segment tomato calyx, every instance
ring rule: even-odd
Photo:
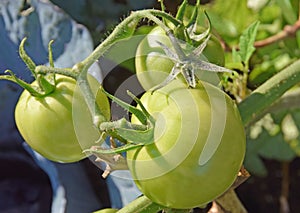
[[[195,6],[192,7],[192,12],[190,12],[190,6],[188,1],[184,0],[179,7],[175,18],[180,24],[175,25],[167,20],[163,19],[165,27],[161,27],[158,23],[157,26],[162,28],[164,32],[169,39],[171,45],[169,46],[159,41],[155,41],[161,48],[165,54],[174,64],[174,65],[169,74],[161,83],[153,87],[152,91],[157,90],[167,85],[171,81],[176,78],[178,74],[182,74],[188,86],[188,87],[195,88],[198,80],[195,74],[195,70],[200,70],[214,72],[227,72],[231,73],[232,71],[221,66],[206,61],[200,56],[206,47],[211,36],[211,23],[207,13],[204,10],[204,14],[208,22],[208,28],[204,31],[199,22],[201,22],[199,18],[200,12],[199,10],[200,0],[197,0]],[[162,11],[165,8],[162,2],[161,3]],[[192,14],[188,17],[187,19],[187,13]]]
[[[137,117],[142,124],[134,124],[124,118],[122,118],[116,121],[104,122],[100,123],[100,130],[106,132],[114,138],[125,144],[119,147],[113,147],[110,149],[104,149],[100,147],[94,147],[88,151],[94,153],[106,154],[115,153],[120,153],[146,145],[153,143],[154,139],[154,132],[155,120],[145,108],[139,99],[135,96],[129,91],[126,93],[139,105],[140,109],[129,104],[119,99],[112,95],[107,92],[102,88],[103,92],[113,101],[114,101],[120,106]]]
[[[31,72],[38,84],[37,86],[33,85],[30,84],[24,81],[19,78],[10,70],[8,70],[4,71],[10,75],[2,75],[1,74],[0,79],[12,81],[12,82],[16,83],[29,92],[32,96],[39,97],[44,97],[48,95],[54,91],[56,87],[55,74],[50,73],[44,74],[40,74],[36,72],[37,65],[36,67],[36,65],[28,55],[25,50],[24,47],[26,41],[25,37],[21,42],[19,48],[19,53],[21,58]],[[53,57],[51,45],[52,45],[53,41],[50,41],[48,45],[49,57],[48,55],[50,67],[54,67]]]
[[[92,154],[97,157],[96,160],[97,161],[105,162],[106,166],[104,173],[102,175],[105,179],[112,170],[128,169],[127,163],[125,158],[121,154],[133,149],[136,149],[149,144],[154,143],[154,130],[155,120],[145,108],[139,99],[133,94],[129,91],[126,93],[139,105],[140,109],[129,104],[108,93],[103,88],[99,88],[107,95],[106,96],[123,108],[137,117],[141,124],[134,124],[130,122],[124,118],[114,121],[102,122],[99,127],[100,131],[111,136],[110,144],[111,144],[110,148],[103,147],[102,144],[98,146],[93,146],[89,149],[84,150],[87,153]],[[114,139],[116,139],[123,144],[117,147]]]
[[[171,81],[176,78],[178,74],[182,73],[189,87],[196,88],[196,78],[195,73],[196,69],[209,71],[214,72],[232,72],[232,71],[224,67],[219,66],[203,60],[199,59],[200,54],[201,54],[206,46],[209,39],[210,39],[210,35],[207,32],[209,31],[204,32],[201,39],[205,39],[202,44],[201,44],[190,53],[186,54],[181,46],[179,42],[170,30],[167,34],[173,46],[175,51],[171,50],[168,46],[158,41],[157,42],[162,48],[167,56],[175,63],[170,73],[164,81],[158,85],[153,88],[152,87],[152,91],[158,90],[166,85]]]
[[[142,146],[153,142],[154,134],[154,130],[155,120],[145,108],[139,99],[135,96],[129,91],[126,93],[139,105],[141,109],[139,109],[119,99],[104,91],[105,94],[119,105],[137,117],[141,124],[133,124],[125,119],[124,117],[119,120],[110,122],[103,122],[100,126],[100,130],[108,132],[111,135],[117,138],[122,142],[132,144],[133,147],[136,147],[136,145]],[[129,145],[127,148],[131,148]]]

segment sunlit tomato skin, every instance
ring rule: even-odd
[[[154,27],[147,35],[139,44],[137,48],[135,62],[136,71],[137,77],[142,86],[146,90],[148,90],[154,86],[157,85],[163,81],[165,77],[160,75],[156,75],[155,72],[163,72],[170,73],[174,65],[174,63],[165,53],[163,49],[158,42],[160,42],[167,46],[171,48],[172,46],[170,40],[165,33],[160,27]],[[216,64],[220,66],[224,66],[225,58],[224,51],[220,43],[214,35],[212,35],[206,47],[203,52],[199,58],[206,61]],[[199,44],[195,44],[195,47],[193,47],[185,42],[187,45],[188,49],[193,50]],[[196,75],[201,79],[201,72],[196,72]]]
[[[145,107],[156,120],[154,134],[154,143],[127,152],[127,162],[132,175],[138,187],[148,198],[157,203],[167,207],[179,209],[187,209],[202,206],[210,202],[226,191],[232,184],[236,178],[243,161],[245,153],[245,134],[242,122],[237,108],[232,100],[218,88],[204,82],[200,84],[194,89],[188,89],[184,83],[178,80],[175,80],[166,86],[154,92],[147,92],[140,98]],[[132,117],[132,122],[139,123],[136,117]]]
[[[87,136],[85,141],[78,141],[74,127],[74,117],[72,113],[73,107],[72,103],[74,96],[74,91],[76,87],[76,81],[68,77],[58,75],[56,76],[57,86],[55,91],[44,97],[35,97],[25,90],[21,95],[15,109],[15,119],[18,130],[28,144],[36,151],[48,159],[53,161],[65,163],[79,161],[87,156],[82,151],[93,145],[98,138],[100,133],[94,129],[91,116],[82,96],[77,96],[78,100],[76,101],[83,103],[79,106],[77,106],[76,112],[80,114],[83,131],[90,133]],[[102,93],[97,93],[97,103],[99,107],[104,113],[107,120],[110,117],[109,104],[107,97]],[[96,85],[98,81],[89,77],[91,85]],[[33,82],[33,86],[38,83]]]

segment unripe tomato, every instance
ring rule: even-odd
[[[203,82],[198,84],[195,89],[188,89],[185,83],[179,80],[174,80],[164,87],[154,92],[147,92],[141,97],[141,101],[150,114],[155,118],[154,135],[154,142],[137,149],[127,151],[127,162],[132,175],[139,189],[151,200],[164,206],[177,209],[188,209],[205,205],[225,192],[232,184],[236,178],[243,161],[245,153],[245,134],[242,122],[236,106],[229,96],[219,89],[208,83]],[[133,116],[132,123],[139,123],[137,118]]]
[[[155,72],[163,72],[170,73],[174,65],[174,63],[171,59],[167,57],[163,49],[158,42],[160,42],[169,47],[173,47],[169,39],[161,27],[154,27],[140,43],[137,48],[135,62],[136,71],[137,77],[139,81],[145,90],[148,90],[154,86],[160,84],[164,80],[161,76],[157,76]],[[202,54],[199,58],[224,67],[225,58],[223,49],[216,37],[212,35],[207,45]],[[191,49],[194,49],[190,45],[186,45]]]
[[[83,150],[91,147],[99,137],[99,132],[93,127],[93,123],[86,104],[82,96],[77,95],[77,103],[82,103],[76,107],[76,111],[79,115],[81,119],[81,125],[82,131],[87,132],[85,141],[78,141],[75,130],[74,123],[74,116],[72,112],[73,108],[72,102],[74,97],[74,91],[76,87],[76,81],[68,77],[57,75],[56,77],[57,85],[55,91],[44,97],[33,97],[26,89],[21,95],[15,109],[15,118],[17,127],[26,142],[36,151],[48,159],[59,162],[73,162],[78,161],[86,157]],[[110,119],[109,103],[107,98],[104,93],[99,92],[96,97],[96,101],[99,107],[104,113],[106,118]],[[92,86],[97,86],[98,82],[93,78],[88,78]],[[32,85],[37,85],[37,82],[33,82]]]

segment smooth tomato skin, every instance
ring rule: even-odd
[[[162,89],[156,91],[152,94],[148,91],[142,96],[141,100],[147,110],[156,118],[154,143],[127,152],[127,162],[132,175],[139,189],[150,199],[159,204],[170,208],[181,209],[187,209],[202,206],[210,202],[226,191],[232,184],[236,178],[244,158],[246,145],[244,128],[237,109],[234,103],[227,95],[217,88],[207,83],[203,82],[194,89],[187,89],[185,84],[178,80],[174,80]],[[215,152],[207,151],[206,155],[213,153],[204,163],[199,161],[207,139],[210,134],[219,134],[214,125],[219,125],[218,117],[226,116],[224,120],[224,128],[219,139],[220,143]],[[219,97],[224,97],[224,108],[220,108],[219,104],[213,105],[209,102],[213,99],[218,102]],[[139,123],[136,117],[132,117],[132,122]],[[212,116],[217,119],[212,127]]]
[[[162,75],[157,76],[156,72],[161,72],[170,73],[175,63],[167,57],[164,52],[163,49],[157,42],[158,41],[164,44],[169,47],[173,47],[169,39],[161,27],[154,27],[147,35],[139,44],[137,48],[135,61],[135,65],[137,77],[142,86],[146,91],[162,82],[165,78],[165,75],[161,76]],[[200,58],[220,66],[224,66],[225,60],[224,50],[219,42],[215,36],[212,34],[210,39]],[[195,73],[200,78],[201,73]],[[194,48],[190,46],[191,50]]]
[[[98,138],[100,133],[94,129],[91,117],[88,113],[87,107],[82,96],[80,100],[82,103],[76,111],[82,113],[81,117],[84,124],[82,126],[86,132],[91,133],[84,142],[78,141],[74,127],[72,109],[72,103],[76,86],[76,81],[73,79],[59,75],[56,75],[57,86],[54,92],[44,97],[40,98],[32,96],[28,91],[24,90],[19,99],[15,109],[15,119],[18,130],[26,142],[37,152],[48,159],[53,161],[66,163],[78,161],[88,156],[82,152],[85,149],[90,148]],[[107,97],[102,93],[97,93],[97,103],[99,107],[104,113],[107,120],[110,117],[109,104]],[[96,86],[96,79],[89,78],[91,84]],[[36,86],[36,81],[32,83]]]

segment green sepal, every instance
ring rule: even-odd
[[[53,58],[52,45],[54,41],[55,40],[51,40],[48,45],[48,53],[49,63],[50,67],[54,67],[54,62]]]
[[[131,113],[135,115],[142,124],[147,125],[148,118],[147,117],[144,113],[144,112],[129,104],[123,101],[112,95],[107,92],[102,88],[102,90],[111,100],[115,102],[120,106]]]
[[[142,144],[126,144],[124,145],[119,147],[107,149],[105,149],[99,146],[94,146],[89,149],[84,150],[84,152],[96,153],[101,154],[119,154],[125,152],[129,150],[135,149],[140,147],[144,145]]]
[[[36,65],[32,60],[27,54],[24,48],[25,43],[27,39],[26,36],[21,42],[19,48],[19,54],[21,58],[24,62],[28,68],[31,72],[34,77],[37,78],[37,74],[35,72]]]
[[[164,1],[165,0],[158,0],[159,3],[160,1],[161,11],[165,12],[166,6],[165,8]]]
[[[193,24],[195,24],[198,16],[198,12],[200,3],[200,0],[197,0],[196,5],[195,4],[193,12],[190,19],[190,20],[186,26],[187,28]]]
[[[187,28],[187,34],[189,38],[193,40],[198,42],[202,40],[208,36],[210,34],[211,30],[211,22],[209,17],[207,13],[206,12],[205,10],[204,13],[208,21],[208,27],[203,33],[197,34],[197,29],[198,25],[197,22],[194,23]]]
[[[112,136],[120,140],[121,142],[135,144],[141,144],[145,145],[153,142],[154,134],[154,130],[153,125],[148,126],[144,125],[137,124],[133,124],[128,121],[124,118],[121,119],[116,121],[108,122],[102,122],[100,125],[100,130],[105,131]]]
[[[118,135],[122,136],[128,143],[133,144],[139,145],[138,144],[146,145],[154,142],[154,136],[153,131],[154,133],[153,127],[152,127],[148,129],[143,131],[139,130],[132,129],[116,128],[115,131],[116,131]]]
[[[183,1],[179,7],[176,15],[176,19],[182,21],[183,21],[184,16],[187,4],[188,4],[187,0],[183,0]]]
[[[16,77],[14,73],[10,70],[6,70],[5,73],[9,72],[8,73],[11,75],[0,75],[0,79],[4,80],[8,80],[18,84],[19,85],[26,90],[33,96],[38,97],[42,97],[44,94],[37,88],[36,88],[22,80]]]
[[[43,75],[38,75],[37,78],[38,83],[40,87],[43,91],[44,95],[47,95],[51,93],[55,90],[56,86],[54,82],[53,83],[54,74],[49,74],[45,76]],[[46,78],[48,75],[49,80]],[[51,82],[52,80],[52,84]]]
[[[146,109],[140,100],[141,99],[139,99],[132,93],[128,90],[127,89],[127,94],[140,106],[142,111],[146,116],[149,119],[150,123],[154,125],[155,124],[155,120]]]

